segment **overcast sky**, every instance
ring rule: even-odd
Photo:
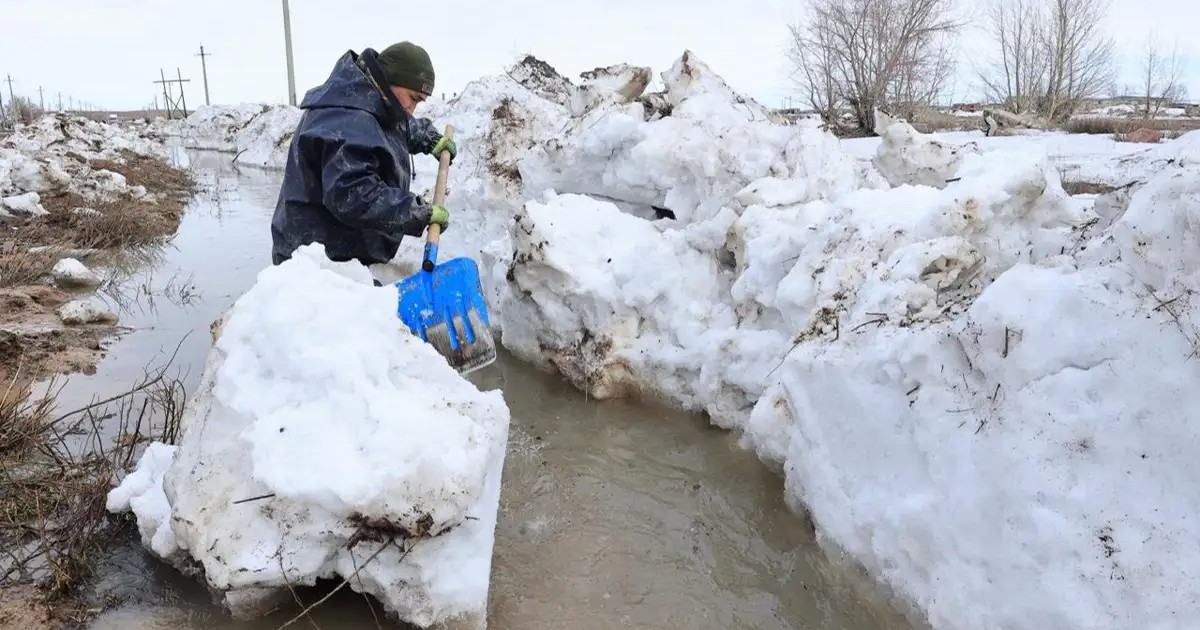
[[[619,62],[650,66],[656,76],[688,48],[740,90],[770,105],[782,105],[789,94],[786,25],[803,5],[800,0],[610,0],[594,3],[535,0],[449,0],[417,2],[374,0],[290,0],[297,97],[324,79],[337,57],[348,49],[377,48],[408,38],[429,50],[437,71],[437,92],[455,93],[474,77],[500,72],[523,53],[533,53],[573,79],[582,71]],[[0,81],[11,75],[15,93],[36,98],[41,85],[48,105],[56,104],[58,94],[113,109],[138,108],[152,102],[161,67],[171,79],[182,71],[189,110],[205,101],[198,48],[206,46],[210,95],[213,103],[287,102],[281,0],[0,0]],[[1191,99],[1200,99],[1200,37],[1188,36],[1200,21],[1200,3],[1195,0],[1113,0],[1108,25],[1122,54],[1125,82],[1132,82],[1137,53],[1150,32],[1166,42],[1179,41],[1190,56],[1187,77]],[[979,32],[968,33],[962,60],[971,62],[986,43]],[[964,100],[973,96],[971,83],[960,79],[954,96]],[[982,0],[961,0],[968,13]],[[0,85],[6,102],[10,93],[6,82]],[[959,75],[969,80],[969,67],[964,66]]]

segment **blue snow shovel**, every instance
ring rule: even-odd
[[[462,375],[489,365],[496,360],[497,354],[490,328],[486,302],[482,290],[478,269],[474,260],[464,257],[455,258],[436,265],[441,228],[437,223],[428,227],[421,271],[394,284],[399,291],[398,316],[413,333],[432,346]],[[450,156],[449,151],[442,151],[433,202],[438,206],[444,202]],[[447,125],[444,136],[453,139],[453,126]]]

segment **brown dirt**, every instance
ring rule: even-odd
[[[67,625],[60,620],[53,619],[47,607],[42,603],[36,590],[27,586],[4,589],[0,589],[0,630],[59,630]]]
[[[1104,183],[1084,181],[1068,181],[1062,181],[1062,186],[1067,193],[1071,195],[1092,194],[1106,194],[1115,190],[1115,187]]]
[[[98,324],[65,326],[57,315],[57,309],[71,299],[71,295],[54,287],[31,285],[12,288],[0,288],[0,382],[6,382],[19,373],[23,377],[38,379],[74,372],[94,373],[96,363],[102,356],[101,338],[112,331],[112,325]]]

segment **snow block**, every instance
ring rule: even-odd
[[[921,185],[942,188],[954,177],[964,155],[981,153],[978,145],[973,142],[959,144],[946,142],[918,132],[906,121],[890,117],[882,112],[875,111],[875,131],[882,139],[873,159],[873,164],[892,186]]]
[[[577,387],[597,398],[645,395],[665,397],[688,409],[709,410],[721,418],[751,403],[755,394],[746,390],[769,369],[761,356],[778,351],[779,336],[770,332],[766,340],[754,334],[737,334],[734,314],[720,299],[725,290],[717,260],[705,247],[721,241],[734,215],[727,211],[709,225],[698,224],[686,231],[666,229],[620,211],[614,204],[575,194],[549,194],[541,202],[529,201],[518,215],[512,229],[514,249],[502,279],[506,297],[501,301],[503,344],[523,358],[555,369]]]
[[[662,74],[672,114],[647,121],[643,104],[615,101],[594,108],[562,125],[562,131],[539,143],[519,162],[520,174],[528,196],[536,196],[549,189],[561,193],[585,194],[647,207],[656,206],[670,210],[682,224],[710,220],[720,212],[724,201],[758,179],[768,177],[806,181],[805,199],[832,198],[867,184],[866,170],[842,150],[836,138],[812,121],[791,125],[782,124],[751,99],[737,94],[690,52]]]
[[[396,618],[426,628],[452,623],[478,628],[485,625],[493,541],[510,414],[499,390],[483,392],[457,374],[433,348],[409,333],[396,317],[395,287],[373,287],[369,271],[355,263],[330,263],[320,246],[307,246],[286,264],[266,269],[213,330],[214,341],[199,388],[185,411],[181,438],[168,468],[152,458],[110,494],[111,508],[133,507],[146,544],[155,554],[184,570],[200,569],[207,584],[234,616],[247,619],[265,613],[291,586],[310,585],[322,578],[348,578],[350,588],[376,596]],[[147,497],[140,508],[134,501],[161,492],[170,509]],[[144,458],[168,457],[160,447]]]

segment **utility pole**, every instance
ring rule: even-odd
[[[168,119],[173,119],[172,112],[177,111],[181,113],[182,117],[187,117],[186,101],[183,88],[183,83],[190,82],[190,79],[184,79],[181,75],[181,71],[177,67],[177,79],[167,80],[162,69],[160,67],[160,74],[161,80],[152,83],[161,83],[163,87],[163,93]],[[171,96],[168,87],[172,83],[178,83],[180,88],[180,96],[177,103]]]
[[[289,3],[288,0],[282,0],[285,43],[288,80],[289,104],[295,107],[296,103],[296,96],[291,33]]]
[[[183,116],[186,118],[188,114],[187,112],[186,101],[184,93],[183,84],[185,81],[182,77],[180,69],[177,66],[177,80],[179,84],[180,88],[180,96]]]
[[[207,56],[211,56],[211,53],[206,53],[202,44],[200,46],[200,52],[198,56],[201,58],[203,79],[205,92],[205,98],[206,106],[211,105],[209,95],[209,91],[205,58]]]
[[[15,103],[15,96],[13,90],[13,80],[10,73],[7,76],[7,82],[9,87],[10,99],[10,103]]]
[[[57,95],[58,106],[58,110],[59,112],[63,111],[63,108],[62,95],[60,91]]]
[[[44,113],[45,109],[43,87],[39,85],[38,89],[39,95],[39,102],[40,108]]]

